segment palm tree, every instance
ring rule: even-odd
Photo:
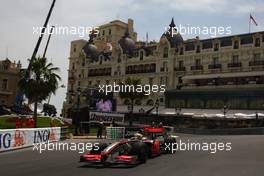
[[[146,97],[145,92],[129,91],[126,89],[127,90],[123,92],[121,91],[120,90],[119,95],[121,99],[126,99],[130,100],[131,110],[131,112],[133,112],[135,100],[140,100]],[[125,80],[125,84],[122,85],[125,86],[133,86],[136,90],[137,86],[141,86],[141,80],[137,78],[128,78]]]
[[[48,63],[46,58],[42,58],[38,57],[40,58],[34,58],[32,61],[32,67],[30,71],[30,77],[28,77],[28,71],[26,70],[22,70],[21,72],[21,76],[19,82],[19,87],[20,89],[28,99],[30,103],[34,103],[34,116],[35,126],[36,128],[37,120],[37,105],[48,98],[51,93],[55,94],[56,90],[57,90],[59,81],[62,79],[60,77],[56,72],[60,71],[58,67],[53,67],[53,63]]]

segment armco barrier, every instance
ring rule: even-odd
[[[69,128],[67,127],[61,127],[60,141],[61,140],[66,140],[67,139],[68,131],[69,133]]]
[[[28,147],[34,145],[32,144],[41,143],[45,143],[49,141],[59,141],[61,137],[61,128],[59,127],[54,127],[52,128],[40,128],[16,129],[12,129],[0,130],[0,152],[17,149]]]

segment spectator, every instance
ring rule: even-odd
[[[163,123],[161,121],[159,124],[159,128],[163,128]]]
[[[34,120],[32,117],[28,120],[28,128],[34,128],[35,127]]]
[[[50,123],[50,127],[56,127],[55,119],[52,119]]]
[[[21,117],[18,117],[16,120],[16,126],[17,130],[18,128],[22,128],[22,124],[23,125]]]
[[[99,138],[102,139],[102,135],[104,124],[102,118],[101,118],[98,124],[98,129],[97,136],[98,140]]]
[[[151,127],[152,125],[152,129],[153,128],[156,126],[154,121],[153,120]]]
[[[112,127],[116,127],[115,119],[113,117],[112,123],[111,121]]]

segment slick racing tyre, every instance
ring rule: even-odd
[[[139,161],[143,163],[145,163],[147,160],[148,156],[148,152],[147,145],[145,143],[139,142],[137,143],[135,143],[132,147],[131,153],[132,155],[136,155],[137,156]]]

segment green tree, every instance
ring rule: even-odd
[[[141,84],[141,79],[135,78],[128,78],[124,81],[126,82],[120,85],[124,85],[122,86],[126,87],[124,92],[120,91],[119,94],[119,95],[121,99],[128,99],[130,102],[131,108],[131,112],[133,112],[135,101],[136,100],[141,100],[146,97],[144,90],[140,91],[136,91],[139,90],[141,90],[136,88],[143,87]],[[132,91],[132,87],[134,87],[134,91]]]
[[[57,112],[56,107],[53,105],[51,105],[47,103],[46,102],[43,106],[43,110],[42,113],[43,111],[45,115],[54,116],[56,116]]]
[[[56,73],[60,70],[59,69],[58,67],[53,67],[53,63],[48,63],[46,58],[42,58],[38,57],[40,58],[34,58],[32,62],[32,67],[30,71],[29,77],[28,78],[27,70],[22,70],[21,72],[21,76],[19,82],[19,87],[20,89],[28,99],[30,103],[34,103],[34,116],[35,126],[36,128],[37,120],[37,105],[48,98],[51,93],[55,94],[56,91],[58,87],[58,84],[61,79],[59,75]]]

